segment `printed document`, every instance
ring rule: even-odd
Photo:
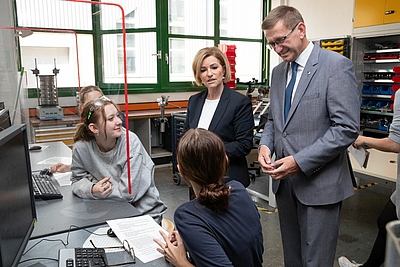
[[[93,246],[90,242],[91,239],[93,243],[94,243],[96,247],[101,248],[105,248],[105,253],[112,252],[124,251],[122,244],[117,237],[111,237],[107,235],[107,231],[110,227],[103,227],[98,229],[94,232],[94,233],[90,235],[84,243],[82,247],[85,248],[93,248]],[[108,248],[110,247],[122,247],[120,248]]]
[[[155,222],[153,218],[148,215],[143,215],[141,216],[111,220],[107,221],[108,224],[112,229],[118,238],[122,242],[126,239],[134,249],[136,258],[137,257],[144,263],[163,257],[163,255],[156,250],[159,246],[152,240],[156,238],[164,242],[162,237],[158,231],[163,230],[168,236],[168,234],[160,225]]]

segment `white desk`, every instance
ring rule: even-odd
[[[395,153],[383,152],[372,148],[367,150],[370,152],[367,168],[362,168],[353,156],[349,153],[352,166],[356,177],[359,178],[367,177],[368,178],[377,178],[393,182],[397,182],[397,154]]]
[[[44,168],[49,168],[54,164],[37,164],[40,162],[49,158],[54,157],[71,157],[72,155],[72,151],[67,145],[60,141],[57,142],[45,143],[32,144],[30,147],[36,145],[43,146],[41,147],[46,147],[44,150],[30,151],[30,154],[31,168],[33,172],[40,170]]]

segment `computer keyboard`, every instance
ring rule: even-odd
[[[59,262],[59,267],[76,267],[80,266],[84,267],[87,266],[100,267],[107,266],[107,260],[104,248],[66,248],[59,250],[58,258]]]
[[[53,181],[49,175],[36,174],[32,174],[33,185],[33,189],[35,198],[40,199],[46,200],[51,199],[59,199],[64,197],[56,186],[54,181]]]

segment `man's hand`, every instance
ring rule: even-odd
[[[266,171],[265,173],[269,174],[273,179],[278,180],[285,179],[288,177],[292,176],[297,172],[300,170],[300,169],[295,160],[293,156],[290,156],[277,160],[273,163],[271,165],[275,169]]]
[[[258,161],[261,167],[262,171],[266,173],[267,172],[273,170],[274,170],[274,168],[271,161],[271,157],[269,148],[266,146],[263,145],[259,147]]]
[[[284,179],[288,177],[293,175],[300,170],[300,169],[293,157],[294,156],[290,156],[277,160],[272,163],[271,160],[271,156],[269,148],[263,145],[258,148],[259,150],[258,161],[260,165],[263,172],[270,175],[273,179],[278,180]]]

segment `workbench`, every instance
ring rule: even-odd
[[[74,114],[66,115],[60,120],[41,120],[36,117],[30,117],[31,137],[31,143],[44,143],[62,141],[72,149],[73,143],[73,137],[75,132],[76,126],[80,121],[79,115]],[[152,109],[150,110],[137,110],[128,112],[129,125],[129,129],[136,134],[142,142],[146,150],[152,158],[154,157],[171,156],[170,150],[159,153],[160,150],[152,149],[158,147],[160,143],[162,143],[160,131],[157,127],[157,121],[156,119],[161,117],[161,113],[160,109]],[[165,108],[164,116],[168,119],[173,112],[177,112],[186,111],[186,108]],[[170,131],[169,127],[165,130]],[[168,137],[171,135],[168,131]]]
[[[379,179],[386,181],[395,182],[397,181],[397,153],[393,153],[378,151],[380,150],[370,148],[368,150],[370,153],[368,161],[366,168],[362,168],[350,152],[349,154],[351,163],[353,168],[354,174],[356,178]]]
[[[163,143],[163,142],[159,127],[157,127],[157,121],[156,119],[161,117],[161,112],[159,108],[154,110],[146,110],[130,111],[128,112],[129,124],[129,129],[138,135],[143,145],[149,154],[153,158],[171,156],[171,151],[165,150],[153,149]],[[186,111],[186,108],[165,108],[164,116],[168,119],[167,125],[171,125],[170,117],[172,113]],[[171,143],[171,129],[167,126],[165,132],[167,140]]]

